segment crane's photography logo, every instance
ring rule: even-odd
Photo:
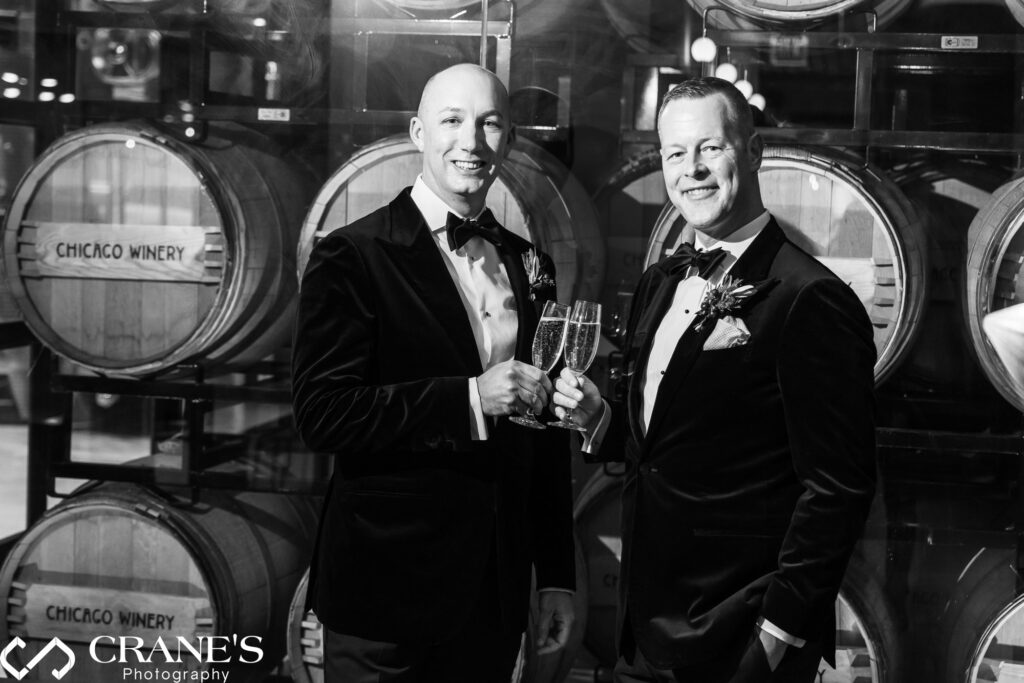
[[[98,665],[116,665],[120,668],[122,680],[183,682],[187,681],[212,682],[227,682],[231,666],[256,664],[263,661],[262,636],[199,636],[194,643],[190,638],[178,637],[166,640],[160,636],[149,643],[138,637],[102,635],[93,638],[88,645],[89,658]],[[52,638],[22,666],[16,664],[27,657],[29,653],[21,653],[29,646],[22,638],[15,636],[0,652],[0,666],[6,674],[20,681],[47,660],[46,669],[41,669],[38,678],[48,680],[47,669],[54,680],[62,680],[76,664],[76,653],[58,637]]]
[[[76,660],[74,652],[58,638],[53,638],[23,667],[17,668],[10,663],[9,657],[14,649],[25,649],[26,643],[19,637],[15,637],[0,652],[0,664],[5,672],[17,680],[21,680],[55,649],[59,650],[63,655],[66,661],[62,667],[51,669],[52,676],[57,680],[62,679],[73,667]]]

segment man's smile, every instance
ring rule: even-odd
[[[683,191],[682,195],[690,199],[700,199],[708,197],[718,190],[717,186],[703,186],[701,187],[691,188]]]

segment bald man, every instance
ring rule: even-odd
[[[320,240],[303,275],[293,355],[293,408],[299,432],[310,449],[334,455],[334,473],[322,513],[317,551],[311,566],[310,601],[325,629],[325,673],[328,683],[438,682],[508,683],[526,626],[532,570],[536,571],[541,616],[535,648],[548,653],[565,645],[573,620],[574,563],[568,442],[561,430],[534,431],[510,423],[506,416],[543,410],[553,386],[547,376],[528,363],[538,308],[555,290],[530,290],[523,258],[534,252],[550,270],[550,260],[525,240],[497,225],[484,203],[513,139],[507,91],[493,73],[465,63],[436,74],[425,87],[409,136],[423,154],[421,176],[386,206]]]

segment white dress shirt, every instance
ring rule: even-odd
[[[769,215],[766,210],[759,217],[728,236],[723,240],[716,240],[697,231],[695,247],[707,250],[721,247],[726,253],[725,258],[706,280],[694,274],[681,280],[677,286],[671,305],[665,314],[655,334],[648,359],[642,386],[643,398],[641,416],[641,430],[646,435],[661,381],[682,335],[691,325],[709,286],[717,286],[769,221]]]
[[[459,293],[473,333],[483,370],[514,357],[518,328],[518,318],[514,296],[505,268],[495,246],[481,237],[473,236],[459,249],[450,251],[447,240],[446,225],[448,212],[459,215],[430,189],[419,176],[412,187],[411,198],[424,218]],[[469,378],[471,435],[474,440],[486,440],[488,436],[488,424],[483,412],[476,377]]]

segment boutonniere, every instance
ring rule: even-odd
[[[555,286],[554,280],[544,267],[541,259],[534,248],[531,248],[522,255],[524,267],[528,278],[530,294],[530,298],[535,301],[537,294],[540,290]]]
[[[700,331],[706,323],[737,314],[744,305],[757,295],[765,291],[775,284],[775,280],[767,280],[755,283],[745,284],[742,280],[733,278],[727,274],[719,284],[709,289],[705,294],[695,318],[695,329]]]

